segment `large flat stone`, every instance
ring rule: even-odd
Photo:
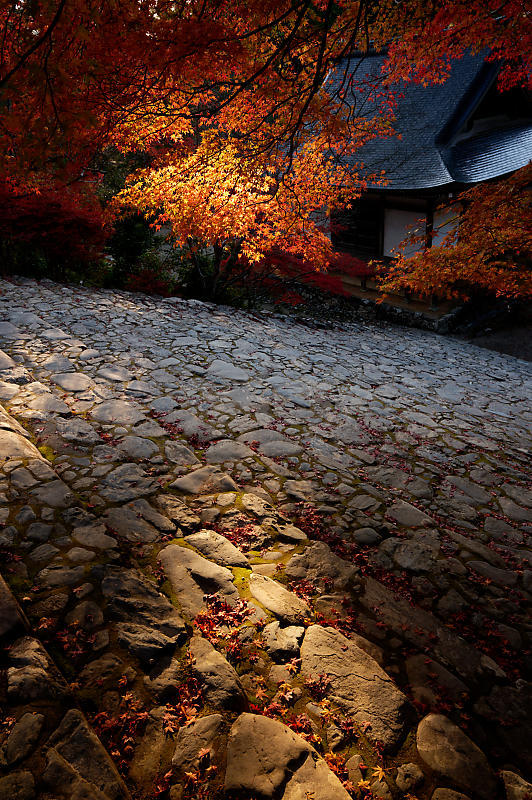
[[[43,586],[50,587],[60,587],[73,586],[79,583],[83,579],[84,573],[84,566],[79,566],[69,567],[65,566],[60,562],[56,564],[52,562],[49,566],[43,569],[37,574],[36,578]]]
[[[7,671],[7,694],[10,701],[16,704],[21,704],[44,699],[48,700],[61,698],[67,691],[66,684],[55,670],[45,650],[38,641],[30,637],[22,637],[13,644],[9,651],[9,665]]]
[[[425,527],[434,524],[432,519],[414,506],[402,500],[398,500],[388,509],[387,514],[390,518],[402,526],[411,527]]]
[[[57,508],[66,508],[70,506],[74,500],[74,495],[66,484],[60,478],[47,482],[32,490],[31,495],[40,503]]]
[[[0,379],[0,400],[5,401],[9,401],[18,394],[21,390],[21,386],[17,384],[4,381]]]
[[[411,711],[407,698],[395,685],[392,680],[369,654],[334,629],[313,625],[307,629],[301,649],[301,672],[307,676],[315,676],[324,672],[331,681],[330,698],[342,706],[357,724],[371,723],[366,734],[372,739],[382,742],[386,751],[393,752],[397,750],[406,734],[408,721]]]
[[[490,494],[483,488],[477,484],[464,478],[457,476],[450,475],[445,477],[449,484],[457,489],[477,504],[485,504],[490,502],[491,498]]]
[[[297,455],[303,452],[303,447],[298,443],[290,441],[281,441],[277,440],[261,444],[259,447],[260,452],[266,456],[273,459],[273,458]]]
[[[235,670],[221,653],[214,648],[207,639],[195,635],[190,642],[190,653],[193,659],[192,670],[199,678],[202,684],[207,703],[213,708],[222,710],[231,709],[241,709],[246,706],[246,696],[239,678]]]
[[[203,530],[185,537],[185,541],[190,544],[198,550],[205,556],[220,565],[230,567],[249,567],[249,562],[245,555],[226,538],[217,532],[210,530]]]
[[[484,754],[463,732],[446,717],[440,714],[429,714],[420,722],[417,732],[417,747],[420,757],[434,772],[450,781],[458,787],[488,800],[492,800],[497,794],[497,783],[493,772]]]
[[[229,603],[234,605],[240,597],[233,581],[233,576],[230,570],[222,566],[217,565],[190,549],[176,544],[171,544],[159,552],[158,558],[170,582],[184,613],[193,619],[204,607],[204,595],[216,593]]]
[[[516,521],[529,523],[532,522],[532,510],[528,508],[524,508],[506,497],[501,497],[499,500],[500,507],[505,515]]]
[[[168,517],[161,514],[153,508],[147,500],[142,498],[129,503],[129,506],[137,516],[148,522],[160,531],[166,534],[175,532],[176,526]]]
[[[245,370],[229,362],[217,359],[212,362],[206,372],[206,376],[229,381],[246,382],[249,378],[249,373]]]
[[[104,550],[111,549],[117,547],[117,541],[106,533],[106,526],[102,523],[97,521],[86,525],[76,527],[71,534],[74,541],[86,547]]]
[[[255,455],[253,451],[243,443],[230,440],[222,440],[209,447],[205,454],[207,462],[213,464],[221,463],[227,461],[238,461],[244,458],[251,457]]]
[[[285,437],[282,433],[274,429],[266,428],[260,429],[253,429],[242,434],[238,437],[238,441],[248,444],[255,443],[259,445],[277,441],[286,442],[291,441]]]
[[[53,341],[70,338],[69,334],[60,328],[55,327],[53,328],[46,329],[40,332],[40,337]]]
[[[74,362],[67,357],[55,353],[45,359],[41,366],[49,372],[57,374],[63,374],[69,372],[75,372],[76,368]]]
[[[159,592],[155,584],[147,579],[140,571],[117,567],[107,567],[101,584],[102,592],[107,601],[107,611],[114,618],[123,622],[132,622],[156,629],[178,642],[182,640],[186,632],[185,623],[176,609],[165,595]]]
[[[58,431],[62,438],[72,442],[87,445],[95,444],[102,441],[95,430],[86,420],[79,418],[73,418],[71,419],[57,419],[57,425]]]
[[[165,706],[159,706],[150,710],[145,728],[142,734],[136,735],[135,752],[128,771],[128,779],[135,787],[135,793],[140,797],[149,797],[160,776],[165,774],[169,768],[169,764],[174,745],[173,736],[169,736],[165,731],[168,712]]]
[[[110,757],[95,734],[90,728],[82,713],[76,709],[70,709],[64,716],[59,726],[48,739],[47,764],[43,777],[46,783],[63,797],[82,796],[75,790],[87,784],[111,800],[127,797],[128,793]],[[68,776],[71,780],[65,780]]]
[[[227,767],[225,779],[225,788],[228,793],[237,792],[238,796],[268,798],[280,797],[282,792],[283,800],[303,800],[311,797],[315,800],[349,800],[349,795],[340,782],[308,742],[280,722],[260,715],[242,713],[230,729],[227,748]]]
[[[118,449],[120,454],[133,459],[150,459],[159,449],[155,443],[150,439],[137,436],[126,436],[122,441]]]
[[[149,667],[155,664],[165,655],[173,653],[178,642],[176,637],[168,636],[154,626],[141,625],[134,623],[117,623],[117,643],[127,650],[141,662]]]
[[[105,513],[104,519],[108,529],[127,541],[137,543],[153,542],[160,538],[158,530],[151,524],[145,520],[132,508],[127,505],[124,505],[119,507],[108,509]]]
[[[211,714],[196,720],[189,725],[181,727],[177,734],[175,742],[175,750],[172,762],[173,767],[181,772],[197,770],[200,762],[200,754],[208,750],[211,758],[216,749],[221,745],[221,731],[224,719],[218,714]]]
[[[299,597],[286,589],[278,582],[258,573],[252,573],[249,578],[249,586],[251,593],[255,599],[276,616],[290,624],[296,625],[305,619],[310,617],[310,610],[307,604]]]
[[[2,371],[16,367],[16,364],[10,356],[6,354],[3,350],[0,350],[0,371]]]
[[[183,501],[172,495],[157,494],[155,498],[155,502],[162,514],[186,532],[193,531],[201,527],[201,518],[191,510]]]
[[[221,432],[216,430],[209,424],[188,410],[182,409],[177,409],[164,416],[164,421],[176,425],[186,437],[197,437],[198,440],[205,441],[209,441],[217,436],[221,436]]]
[[[69,372],[52,375],[52,381],[67,391],[78,392],[85,391],[91,387],[92,383],[91,378],[83,373]]]
[[[28,406],[29,409],[47,413],[62,414],[70,413],[71,409],[61,400],[60,400],[51,393],[39,393],[36,397],[29,401]]]
[[[20,771],[15,771],[10,774],[0,778],[0,797],[10,800],[34,800],[35,796],[35,782],[33,774],[25,769]]]
[[[174,481],[170,486],[184,493],[195,494],[220,493],[230,491],[237,491],[238,487],[231,477],[212,466],[204,466]]]
[[[101,368],[97,371],[97,375],[111,381],[121,382],[128,381],[132,378],[132,374],[125,368],[119,365],[108,365]]]
[[[299,654],[300,644],[304,634],[305,629],[301,626],[289,626],[281,627],[279,621],[274,621],[265,626],[263,632],[263,638],[265,647],[271,658],[276,661],[280,661],[287,660],[296,656]]]
[[[144,419],[144,415],[140,409],[132,404],[122,400],[107,400],[95,406],[91,412],[91,416],[98,421],[106,424],[125,425],[134,425]]]
[[[502,770],[500,774],[503,780],[505,788],[507,800],[526,800],[532,796],[532,783],[525,781],[522,777],[515,773],[507,770]]]
[[[2,459],[43,459],[42,455],[36,447],[24,437],[10,430],[0,429],[0,451]]]
[[[359,575],[358,568],[337,556],[325,542],[313,542],[299,554],[295,554],[287,563],[285,573],[291,579],[303,578],[310,581],[331,583],[336,590],[345,590],[356,582]]]
[[[190,449],[181,443],[173,441],[165,442],[165,455],[168,460],[175,464],[182,466],[191,465],[199,463],[198,459]]]
[[[21,331],[16,326],[9,322],[5,321],[0,321],[0,338],[9,339],[17,339],[21,335]]]
[[[27,757],[33,750],[38,740],[42,730],[44,721],[44,714],[25,713],[20,717],[11,730],[5,745],[5,756],[7,764],[12,765],[17,763]]]
[[[147,476],[145,471],[137,464],[133,463],[126,463],[116,468],[106,475],[102,480],[102,485],[99,492],[102,496],[111,501],[118,503],[136,499],[145,495],[153,494],[158,489],[158,484],[153,480]]]

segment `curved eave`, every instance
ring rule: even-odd
[[[459,142],[442,152],[443,157],[454,180],[461,183],[475,183],[500,177],[526,166],[532,158],[532,124],[522,127],[496,131],[484,134]]]
[[[389,181],[386,185],[368,183],[367,186],[372,189],[378,189],[382,191],[424,191],[441,188],[452,185],[456,181],[452,178],[441,181],[426,181],[412,182],[408,183],[399,181],[397,182]]]

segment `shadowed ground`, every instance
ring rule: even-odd
[[[254,315],[192,301],[153,299],[127,293],[66,288],[48,282],[0,283],[0,463],[2,470],[0,631],[4,642],[2,700],[5,714],[0,755],[1,798],[214,798],[222,797],[332,800],[366,795],[443,800],[525,798],[530,789],[530,624],[532,493],[530,478],[531,369],[525,361],[429,333],[382,324],[347,324],[318,329],[271,315]]]

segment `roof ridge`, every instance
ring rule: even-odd
[[[468,118],[478,107],[489,90],[492,86],[500,70],[501,65],[497,63],[489,62],[484,61],[478,73],[473,78],[469,87],[463,95],[450,119],[446,122],[441,130],[435,138],[435,143],[437,147],[442,146],[448,146],[451,138],[465,123]]]

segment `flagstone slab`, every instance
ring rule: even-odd
[[[2,371],[16,367],[16,364],[10,356],[6,354],[3,350],[0,350],[0,371]]]
[[[99,376],[111,381],[122,382],[131,380],[132,376],[131,372],[124,367],[117,365],[110,365],[99,368],[96,374]]]
[[[0,453],[2,458],[7,459],[41,459],[43,458],[39,450],[29,441],[21,435],[10,430],[5,430],[0,428]]]
[[[249,578],[249,589],[254,598],[269,611],[287,623],[295,625],[310,617],[310,610],[307,604],[299,597],[286,589],[279,583],[266,576],[256,573],[252,573]]]
[[[218,359],[216,359],[209,366],[205,374],[207,378],[211,377],[223,380],[242,382],[246,382],[249,378],[249,372],[229,362]]]
[[[238,489],[237,485],[231,477],[212,466],[204,466],[174,481],[170,486],[184,493],[191,494],[204,494],[212,492],[215,493],[234,491]]]
[[[103,402],[94,406],[90,413],[93,418],[101,423],[120,425],[134,425],[141,421],[145,418],[143,412],[136,406],[126,401],[116,399],[112,399]]]
[[[75,392],[84,392],[92,386],[92,379],[83,373],[71,372],[67,372],[65,373],[53,374],[51,380],[65,390]]]
[[[224,536],[212,530],[202,530],[185,537],[185,541],[201,552],[205,556],[221,566],[234,567],[249,568],[249,562],[245,555],[233,544]]]
[[[370,739],[382,742],[386,752],[396,752],[406,735],[412,710],[406,697],[395,685],[392,680],[370,655],[333,628],[314,625],[307,628],[301,649],[301,672],[307,677],[316,677],[324,672],[332,684],[328,696],[342,707],[356,723],[366,729],[366,734]]]
[[[419,724],[417,731],[417,749],[422,760],[437,774],[449,780],[458,787],[488,800],[492,800],[497,795],[497,785],[495,777],[486,757],[470,738],[446,717],[440,714],[429,714]]]
[[[239,594],[233,582],[233,573],[224,566],[218,565],[189,548],[174,544],[170,544],[159,552],[158,559],[171,584],[182,610],[193,619],[205,606],[204,599],[205,595],[216,594],[225,600],[228,604],[233,605],[239,600]]]
[[[279,721],[255,714],[242,713],[232,726],[229,735],[227,749],[227,768],[225,778],[225,792],[238,792],[244,796],[267,798],[278,797],[281,790],[283,800],[302,800],[306,797],[311,797],[315,800],[349,800],[349,795],[340,782],[308,742]]]

